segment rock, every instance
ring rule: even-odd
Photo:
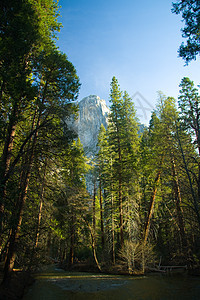
[[[98,136],[101,124],[103,124],[105,128],[107,128],[108,122],[108,116],[111,110],[107,106],[105,101],[98,96],[94,95],[89,96],[84,98],[79,102],[79,114],[77,119],[72,118],[67,120],[68,126],[75,131],[79,138],[83,146],[85,154],[88,158],[91,165],[95,156],[98,152],[97,141],[98,143]],[[92,172],[89,172],[86,177],[86,183],[88,192],[92,195],[94,191],[94,185]],[[138,134],[140,135],[143,131],[145,126],[144,125],[140,125]],[[96,181],[96,187],[99,185]]]
[[[101,124],[103,124],[105,128],[107,128],[108,120],[108,115],[110,111],[106,104],[105,100],[99,98],[99,96],[93,95],[83,98],[79,103],[79,115],[77,119],[74,124],[74,128],[78,135],[83,146],[85,153],[88,158],[92,159],[98,151],[97,146],[98,136]]]
[[[79,102],[79,114],[76,120],[73,119],[67,120],[69,127],[75,131],[80,139],[81,143],[82,143],[85,154],[88,158],[90,163],[92,164],[95,155],[97,154],[98,150],[97,144],[98,140],[98,136],[101,124],[103,124],[105,128],[107,128],[108,122],[108,116],[110,112],[109,108],[106,106],[106,102],[98,96],[94,95],[89,96],[84,98]],[[88,192],[91,194],[93,193],[94,186],[91,172],[86,175],[86,183]]]

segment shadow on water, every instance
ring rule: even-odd
[[[178,276],[170,276],[156,275],[136,277],[130,276],[124,276],[97,274],[67,272],[58,269],[54,269],[35,275],[36,281],[29,289],[23,299],[24,300],[62,300],[67,299],[74,300],[116,300],[120,299],[127,300],[131,299],[138,300],[155,300],[159,299],[164,300],[173,299],[182,300],[186,299],[191,300],[200,300],[200,277],[190,277],[182,275]]]

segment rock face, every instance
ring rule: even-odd
[[[73,118],[67,120],[68,126],[75,131],[80,139],[81,143],[82,143],[85,154],[88,158],[90,163],[92,164],[94,156],[97,154],[98,150],[97,144],[98,140],[98,136],[101,124],[103,124],[105,128],[107,128],[108,120],[108,115],[110,111],[106,105],[106,101],[95,95],[91,95],[84,98],[78,103],[79,107],[79,114],[77,119],[75,121]],[[88,192],[92,195],[94,192],[94,187],[97,183],[94,184],[94,178],[92,172],[89,172],[86,176],[86,184]]]
[[[98,136],[101,124],[106,128],[108,123],[108,115],[110,111],[106,105],[106,101],[95,95],[91,95],[84,98],[79,102],[79,115],[77,119],[74,124],[74,129],[77,133],[80,140],[83,145],[84,150],[87,157],[92,159],[97,152],[97,148]]]
[[[105,128],[107,128],[108,122],[108,116],[110,112],[109,108],[106,106],[106,102],[99,97],[95,95],[91,95],[84,98],[79,102],[79,115],[76,120],[72,119],[67,121],[69,126],[76,132],[83,146],[84,151],[86,156],[88,157],[91,164],[95,155],[97,154],[98,150],[97,144],[98,140],[98,136],[101,124],[103,124]],[[92,195],[94,192],[94,187],[97,183],[94,184],[94,179],[91,171],[86,176],[86,183],[88,192]],[[144,125],[140,125],[139,130],[139,135],[144,129]]]

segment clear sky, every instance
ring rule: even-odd
[[[161,91],[167,96],[172,96],[177,98],[179,91],[179,85],[182,78],[186,76],[195,82],[196,85],[200,83],[200,58],[192,62],[186,67],[183,59],[179,58],[177,51],[183,39],[180,31],[183,24],[180,16],[171,13],[172,4],[172,0],[145,0],[141,1],[135,0],[59,0],[60,7],[61,19],[63,27],[59,35],[59,41],[56,43],[61,51],[67,54],[68,58],[74,65],[80,78],[81,86],[79,100],[92,94],[98,95],[109,104],[110,83],[114,75],[117,78],[122,91],[126,90],[129,95],[133,97],[141,122],[148,124],[151,109],[155,107],[157,99],[157,92]]]

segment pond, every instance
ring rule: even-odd
[[[52,269],[35,276],[36,282],[32,285],[24,296],[23,300],[62,300],[66,299],[75,300],[116,300],[120,299],[125,300],[155,300],[159,299],[164,300],[172,299],[182,300],[186,299],[191,300],[200,299],[200,277],[195,277],[184,275],[175,276],[165,275],[136,276],[138,277],[99,274],[67,272],[59,269]]]

